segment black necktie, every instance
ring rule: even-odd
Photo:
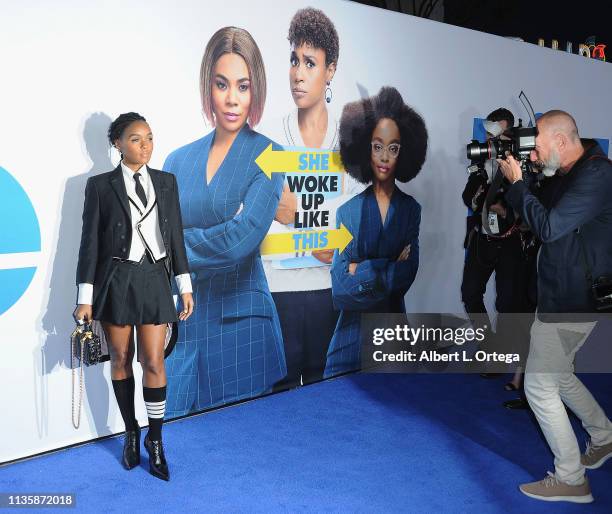
[[[143,187],[140,181],[141,174],[139,173],[135,173],[134,176],[136,193],[140,199],[143,205],[146,207],[147,203],[147,198]]]

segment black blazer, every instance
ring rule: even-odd
[[[76,277],[76,283],[94,283],[94,301],[109,272],[113,258],[128,259],[132,237],[132,226],[129,204],[121,167],[120,164],[115,170],[88,178],[85,193],[82,232]],[[171,274],[177,275],[189,273],[183,235],[183,230],[176,179],[173,174],[147,168],[155,191],[157,203],[159,227],[169,261]]]

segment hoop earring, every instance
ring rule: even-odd
[[[325,99],[328,104],[331,102],[333,96],[332,94],[332,90],[330,86],[330,82],[327,82],[327,86],[325,92]]]

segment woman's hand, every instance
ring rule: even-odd
[[[397,262],[404,261],[408,259],[410,254],[411,245],[410,244],[405,247],[404,248],[397,259]]]
[[[332,260],[333,260],[334,250],[332,249],[328,249],[324,250],[316,250],[312,251],[312,256],[314,257],[321,262],[327,264],[331,264]]]
[[[351,275],[354,275],[357,267],[359,263],[353,262],[352,261],[349,265],[349,266],[348,270]]]
[[[194,306],[194,302],[193,298],[192,293],[182,293],[181,297],[183,309],[179,314],[179,320],[183,321],[190,317],[193,312]]]
[[[295,193],[291,192],[287,184],[285,184],[277,209],[276,214],[274,219],[282,224],[286,225],[294,223],[295,219],[295,214],[297,210],[297,198]]]
[[[88,322],[92,321],[92,305],[84,304],[78,304],[73,313],[73,316],[76,322]]]

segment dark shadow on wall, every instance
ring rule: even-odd
[[[59,368],[71,368],[69,337],[75,326],[72,316],[76,301],[76,290],[75,279],[81,233],[85,186],[89,177],[111,170],[115,167],[110,159],[107,132],[112,120],[106,113],[94,113],[85,120],[83,131],[83,138],[87,153],[93,163],[89,169],[67,179],[61,201],[61,213],[56,238],[57,243],[50,274],[47,302],[40,311],[44,313],[40,321],[43,343],[34,351],[35,369],[40,369],[41,373],[34,380],[40,380],[40,384],[36,384],[36,406],[39,434],[42,438],[47,431],[45,426],[48,415],[55,402],[69,402],[69,398],[52,398],[47,389],[48,376]],[[109,401],[109,385],[103,373],[103,364],[84,368],[84,386],[86,397],[82,409],[81,424],[87,426],[87,413],[91,413],[91,419],[96,433],[101,436],[109,433],[108,419]],[[78,379],[75,387],[78,394]]]
[[[457,176],[461,176],[462,169],[448,169],[447,163],[452,159],[444,150],[428,153],[425,169],[418,175],[414,181],[407,184],[400,184],[400,188],[413,196],[422,206],[419,240],[420,256],[419,270],[415,281],[406,295],[405,302],[407,312],[435,312],[456,311],[460,309],[461,270],[463,265],[463,250],[462,246],[465,224],[461,215],[461,191],[455,194],[454,187],[457,182]]]

